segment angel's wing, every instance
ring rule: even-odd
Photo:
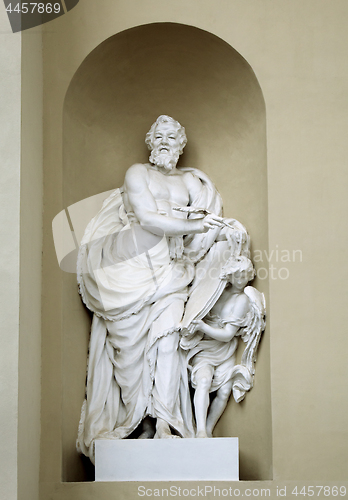
[[[250,303],[250,309],[248,315],[248,322],[241,334],[243,341],[247,344],[243,353],[241,360],[241,364],[234,367],[232,378],[233,378],[233,393],[234,399],[238,402],[244,399],[245,393],[253,387],[253,382],[255,371],[256,354],[260,339],[265,328],[266,320],[265,322],[266,308],[265,299],[264,295],[257,290],[253,286],[249,286],[244,289],[244,293],[248,296]]]
[[[254,375],[255,371],[254,365],[256,361],[256,352],[262,333],[265,328],[265,321],[266,307],[264,295],[251,286],[249,286],[244,289],[244,293],[248,296],[250,303],[250,319],[247,326],[244,329],[241,336],[244,342],[248,342],[242,357],[241,363],[247,367],[252,375]]]

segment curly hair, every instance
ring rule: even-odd
[[[220,278],[227,278],[227,276],[231,275],[239,271],[240,272],[245,271],[248,276],[250,282],[254,278],[256,273],[252,262],[250,259],[244,256],[239,256],[236,258],[234,258],[228,261],[223,268]]]
[[[166,123],[170,123],[174,125],[177,130],[178,135],[179,133],[180,147],[179,154],[182,155],[184,148],[187,143],[187,139],[184,127],[177,121],[167,115],[160,115],[151,127],[149,131],[146,135],[145,142],[149,150],[153,150],[153,144],[154,136],[156,128],[159,124]]]

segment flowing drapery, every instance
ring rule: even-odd
[[[168,244],[168,238],[151,235],[142,229],[132,214],[126,214],[121,189],[117,189],[104,203],[100,211],[87,226],[81,245],[78,258],[78,280],[80,292],[85,305],[94,313],[91,331],[87,379],[86,397],[82,407],[77,443],[78,450],[94,459],[93,443],[96,438],[123,438],[128,436],[147,415],[163,419],[183,437],[194,437],[191,406],[188,387],[186,355],[178,345],[179,331],[190,284],[195,277],[195,264],[202,259],[214,242],[220,228],[210,230],[206,233],[185,236],[183,257],[177,260],[171,259]],[[172,369],[170,390],[164,394],[161,385],[161,376],[155,384],[155,370],[159,369],[158,340],[171,335],[178,355]],[[213,184],[206,175],[195,169],[184,169],[201,179],[201,191],[191,205],[206,209],[218,215],[222,215],[222,201]]]

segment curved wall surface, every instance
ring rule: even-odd
[[[88,55],[75,74],[68,89],[64,103],[62,196],[63,206],[67,207],[86,198],[121,186],[128,167],[136,162],[146,162],[149,154],[144,142],[145,134],[159,114],[171,115],[185,126],[188,138],[188,143],[178,165],[200,168],[211,177],[223,199],[225,216],[236,218],[246,226],[251,236],[252,253],[268,251],[266,139],[265,105],[259,84],[250,66],[231,46],[210,33],[186,25],[170,23],[155,23],[136,27],[122,32],[107,39]],[[76,275],[63,273],[62,324],[63,340],[62,363],[63,396],[62,413],[63,481],[77,481],[90,478],[88,468],[75,451],[75,441],[80,409],[83,400],[90,317],[80,301],[76,288]],[[215,436],[238,436],[240,440],[240,479],[270,479],[272,475],[272,436],[269,347],[269,336],[267,328],[259,350],[254,388],[240,405],[231,401],[216,429]],[[268,281],[256,278],[255,286],[268,297]]]

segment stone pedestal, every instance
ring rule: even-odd
[[[213,438],[211,439],[184,439],[140,440],[96,440],[95,445],[95,481],[207,481],[239,481],[239,471],[238,438]]]

